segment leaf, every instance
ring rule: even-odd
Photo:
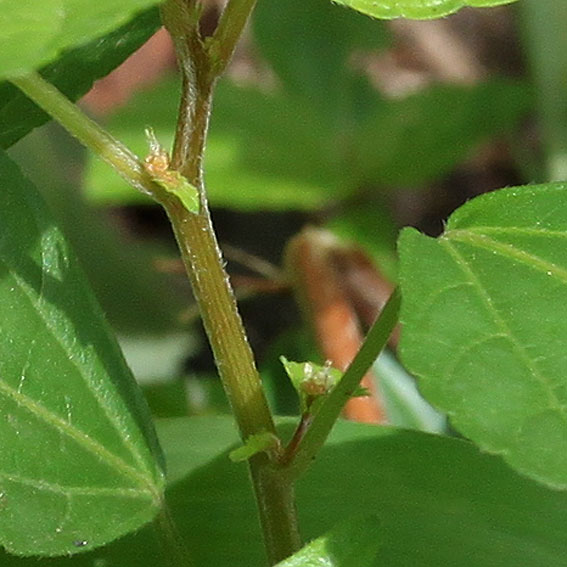
[[[380,546],[374,566],[417,567],[459,566],[466,567],[564,567],[567,553],[567,494],[549,489],[515,473],[498,458],[482,453],[471,442],[394,428],[339,422],[307,474],[298,483],[297,494],[302,534],[306,541],[321,536],[345,518],[370,514],[380,516]],[[177,418],[158,421],[158,431],[168,464],[169,486],[167,494],[170,509],[195,565],[222,567],[247,567],[266,564],[246,465],[231,463],[227,453],[239,443],[232,417]],[[148,527],[107,547],[69,559],[42,561],[40,567],[140,567],[140,561],[155,567],[169,567],[167,553],[156,540],[153,528]],[[37,562],[0,556],[1,567],[37,567]],[[287,420],[284,434],[291,434],[294,424]]]
[[[0,78],[7,78],[21,75],[39,68],[59,57],[64,50],[83,45],[112,31],[129,21],[139,11],[157,4],[158,0],[123,0],[119,2],[108,0],[46,0],[39,2],[35,0],[0,0]]]
[[[304,97],[314,103],[314,110],[322,111],[322,107],[329,112],[327,119],[336,121],[347,96],[351,75],[347,67],[349,55],[356,49],[381,49],[388,45],[388,33],[386,28],[355,12],[348,11],[333,5],[327,0],[288,0],[284,3],[271,0],[261,0],[253,12],[253,25],[254,37],[262,55],[266,58],[283,83],[288,93]]]
[[[369,567],[373,565],[381,543],[378,533],[380,522],[375,515],[357,517],[342,523],[323,536],[309,543],[298,552],[289,558],[277,564],[277,567]]]
[[[142,45],[160,26],[159,12],[157,8],[152,8],[143,12],[121,27],[100,38],[94,40],[83,46],[67,51],[58,59],[41,70],[42,76],[55,86],[69,98],[74,101],[78,99],[88,91],[96,80],[105,76]],[[48,121],[50,117],[46,114],[18,89],[9,83],[0,83],[0,146],[6,148],[16,142],[32,129]],[[40,2],[35,5],[40,8],[46,4]]]
[[[27,555],[62,555],[97,547],[141,526],[153,517],[160,503],[163,482],[158,449],[146,407],[79,269],[61,234],[48,215],[35,189],[4,154],[0,154],[0,310],[0,396],[2,411],[0,422],[0,542],[9,552]]]
[[[270,432],[263,432],[258,434],[252,435],[246,440],[245,444],[231,451],[228,457],[234,462],[240,462],[248,460],[251,457],[261,452],[275,450],[279,449],[279,438]]]
[[[314,209],[347,194],[353,187],[345,182],[337,163],[333,162],[327,126],[309,111],[286,97],[261,93],[258,89],[240,88],[223,81],[216,89],[214,111],[205,156],[205,175],[209,200],[215,206],[246,210]],[[179,80],[173,77],[150,90],[139,94],[124,108],[115,113],[107,124],[108,130],[140,156],[147,152],[143,133],[145,128],[150,125],[165,147],[172,141],[179,96]],[[151,201],[131,189],[102,162],[90,156],[86,181],[86,190],[89,197],[96,203],[130,203]]]
[[[492,80],[472,87],[435,86],[401,100],[381,101],[376,107],[373,115],[367,119],[356,139],[357,148],[354,154],[363,181],[369,181],[383,185],[406,186],[422,184],[448,172],[467,156],[479,143],[490,137],[511,131],[531,108],[531,94],[526,85],[517,82],[504,80]]]
[[[401,17],[419,19],[429,19],[438,18],[454,12],[466,6],[475,7],[488,7],[501,5],[510,3],[516,0],[332,0],[335,2],[354,9],[375,18],[390,19]]]
[[[485,195],[468,203],[451,216],[444,234],[438,239],[432,239],[406,228],[400,239],[403,338],[401,346],[402,357],[409,370],[420,378],[421,391],[429,401],[449,414],[454,426],[486,451],[500,454],[517,470],[553,487],[567,488],[567,350],[567,214],[566,210],[567,186],[562,183],[506,189]]]

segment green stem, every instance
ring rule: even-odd
[[[220,75],[224,70],[228,64],[244,28],[256,3],[256,0],[229,0],[225,7],[221,16],[217,27],[213,35],[209,40],[209,53],[215,72]]]
[[[398,320],[400,301],[400,291],[396,288],[368,333],[364,343],[337,386],[332,390],[294,451],[294,455],[285,455],[283,460],[290,463],[290,473],[293,479],[299,477],[307,468],[317,453],[323,445],[333,426],[339,417],[344,405],[359,384],[361,380],[384,347]]]
[[[224,267],[208,209],[202,167],[213,90],[216,79],[226,65],[234,46],[227,51],[223,49],[224,65],[218,65],[218,59],[214,62],[201,39],[198,25],[193,17],[194,11],[180,0],[169,0],[162,8],[163,19],[174,40],[179,65],[182,72],[182,94],[173,153],[173,164],[200,193],[201,209],[198,215],[187,211],[177,199],[169,196],[161,201],[170,219],[213,352],[219,374],[243,439],[262,432],[277,434],[255,363],[238,311],[235,299]],[[282,472],[277,471],[264,452],[249,459],[249,467],[268,556],[271,563],[276,563],[294,553],[300,546],[300,542],[295,509],[293,485]],[[236,42],[241,30],[234,36],[238,23],[222,41]],[[243,18],[242,8],[235,17]]]
[[[199,306],[203,323],[210,342],[221,379],[230,402],[243,439],[255,434],[266,431],[275,433],[275,429],[252,353],[239,315],[233,293],[223,266],[222,259],[212,227],[208,211],[204,210],[199,214],[189,213],[176,197],[172,196],[162,201],[172,224],[186,270],[192,284],[195,297]]]
[[[43,79],[37,72],[10,80],[42,109],[58,122],[83,144],[112,166],[125,181],[142,192],[153,197],[163,192],[159,187],[152,182],[138,157],[86,115],[51,84]]]

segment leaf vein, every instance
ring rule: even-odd
[[[515,336],[492,302],[490,295],[478,278],[469,264],[456,249],[452,243],[447,239],[443,239],[439,242],[444,246],[476,290],[488,313],[501,333],[508,337],[511,344],[516,351],[518,355],[519,360],[521,360],[535,380],[542,384],[548,396],[551,409],[556,409],[564,421],[567,421],[567,416],[565,413],[565,408],[555,393],[552,381],[546,376],[540,372],[535,363],[530,357],[521,343]]]

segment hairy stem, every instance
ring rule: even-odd
[[[254,360],[238,311],[235,299],[225,270],[208,209],[202,168],[214,83],[229,59],[244,23],[236,35],[230,34],[224,39],[226,48],[233,41],[230,51],[221,50],[227,58],[224,66],[218,66],[218,60],[211,56],[200,36],[199,28],[191,3],[180,0],[169,0],[162,8],[163,20],[173,38],[182,75],[182,94],[173,153],[173,167],[179,170],[200,192],[201,209],[198,215],[187,211],[177,199],[169,196],[161,201],[171,221],[187,272],[193,289],[221,379],[243,439],[262,432],[276,433],[273,421]],[[277,563],[297,550],[300,544],[294,500],[293,485],[282,473],[278,472],[264,452],[249,459],[249,466],[267,551],[270,562]],[[242,8],[236,12],[243,18]],[[249,2],[248,13],[254,4]]]

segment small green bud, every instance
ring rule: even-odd
[[[177,196],[185,208],[190,212],[196,214],[200,213],[200,201],[199,192],[182,174],[177,171],[170,169],[170,159],[168,154],[158,141],[152,128],[146,128],[145,132],[148,142],[150,151],[144,162],[144,166],[153,181],[159,185],[168,192]]]

